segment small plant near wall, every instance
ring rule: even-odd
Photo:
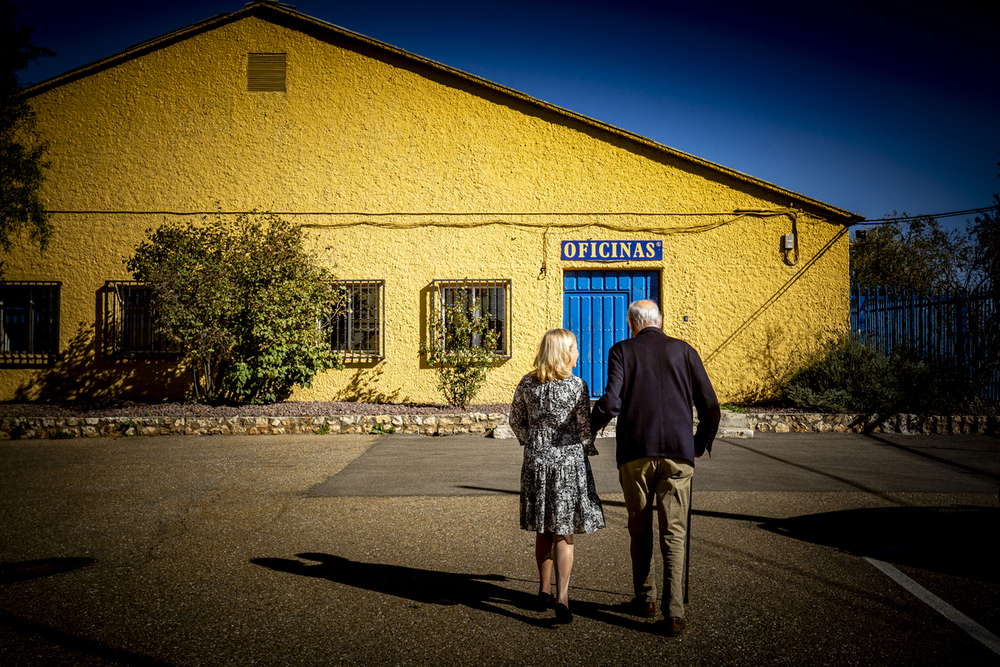
[[[387,426],[383,424],[378,423],[373,426],[371,434],[381,435],[379,434],[394,434],[396,431],[395,427],[391,426]]]
[[[461,289],[453,302],[433,310],[428,328],[429,340],[421,341],[420,352],[437,372],[439,380],[438,386],[449,405],[463,408],[471,403],[482,387],[489,371],[493,366],[500,333],[490,328],[488,319],[484,314],[480,302]]]

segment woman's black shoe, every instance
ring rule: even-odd
[[[542,611],[552,608],[554,600],[553,596],[549,593],[539,592],[535,600],[535,609]]]
[[[560,603],[555,604],[555,623],[560,624],[567,624],[573,622],[573,616],[567,606]]]

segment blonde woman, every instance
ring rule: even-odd
[[[602,505],[597,495],[588,456],[597,454],[590,428],[590,403],[587,382],[571,374],[579,355],[574,334],[567,329],[552,329],[544,335],[534,362],[535,369],[521,380],[514,394],[509,423],[524,449],[520,497],[520,528],[536,532],[535,553],[540,580],[538,596],[539,606],[545,607],[555,602],[556,623],[568,623],[573,620],[569,609],[568,588],[574,553],[573,534],[592,533],[605,526]],[[554,569],[556,589],[553,598],[551,582]]]

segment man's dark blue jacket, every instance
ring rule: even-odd
[[[613,417],[618,417],[616,428],[617,444],[616,458],[618,466],[633,460],[649,457],[678,458],[694,464],[695,455],[709,451],[718,429],[721,414],[717,397],[698,354],[688,343],[668,336],[658,327],[646,327],[630,338],[617,343],[609,350],[607,383],[604,394],[594,406],[591,416],[591,429],[595,432],[607,425]],[[693,433],[692,405],[697,409],[699,423],[697,433]]]

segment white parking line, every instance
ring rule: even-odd
[[[1000,655],[1000,638],[964,614],[934,595],[896,568],[888,563],[871,557],[863,557],[867,561],[960,628],[994,652]]]

